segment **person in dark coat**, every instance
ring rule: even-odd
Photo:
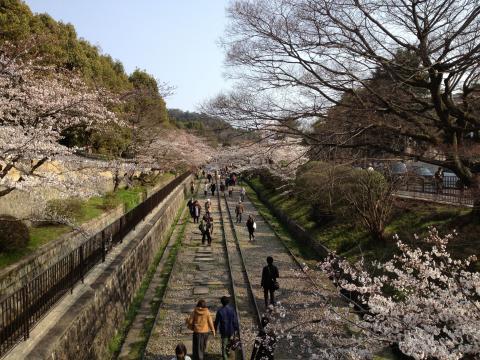
[[[262,328],[256,336],[250,360],[274,360],[274,353],[276,346],[277,341],[276,336],[271,326],[269,326],[269,321],[267,317],[263,316],[261,322],[262,320]]]
[[[201,206],[197,199],[194,203],[193,208],[194,213],[193,217],[194,219],[194,223],[199,223],[199,220],[201,212]]]
[[[277,267],[273,263],[273,259],[270,255],[267,259],[267,266],[263,267],[261,282],[261,286],[264,290],[264,295],[265,305],[266,309],[268,307],[269,293],[270,295],[270,304],[275,305],[274,297],[274,293],[276,289],[276,283],[279,276],[279,272]]]
[[[213,197],[215,195],[216,185],[215,183],[212,183],[210,189]]]
[[[194,205],[194,201],[192,197],[187,203],[187,206],[189,210],[191,217],[194,218],[195,210]]]
[[[229,305],[229,297],[223,296],[221,299],[222,307],[217,311],[214,323],[215,330],[221,334],[222,354],[223,360],[228,360],[228,354],[227,347],[229,343],[231,338],[239,331],[239,326],[237,317],[235,311],[231,305]]]
[[[255,240],[255,236],[256,224],[251,214],[248,218],[246,224],[246,225],[249,235],[249,241],[253,241]]]

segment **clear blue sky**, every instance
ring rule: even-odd
[[[222,76],[224,54],[216,43],[223,34],[226,23],[225,9],[229,0],[26,0],[32,11],[50,14],[54,19],[73,24],[79,36],[100,47],[104,52],[121,61],[129,74],[137,67],[151,73],[160,81],[165,81],[177,87],[174,95],[166,99],[168,108],[180,108],[184,110],[193,110],[205,100],[216,95],[223,89],[228,87]]]

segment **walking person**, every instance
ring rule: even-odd
[[[200,216],[201,212],[201,206],[198,200],[197,199],[194,203],[194,223],[198,223],[199,221]]]
[[[231,198],[233,194],[233,190],[234,190],[232,186],[230,186],[229,189],[228,193],[229,191],[229,197]]]
[[[211,206],[211,200],[209,199],[207,199],[204,205],[206,214],[208,212],[210,212]]]
[[[208,194],[208,192],[210,188],[210,184],[206,182],[205,181],[204,190],[204,196],[206,197]]]
[[[190,186],[190,190],[192,195],[194,194],[195,189],[195,185],[193,180],[192,179]]]
[[[178,343],[175,349],[175,357],[174,357],[170,360],[191,360],[191,358],[187,355],[187,351],[186,346],[182,343]]]
[[[246,224],[246,225],[249,235],[249,241],[254,241],[255,239],[256,222],[254,220],[251,214],[248,218]]]
[[[187,318],[186,322],[189,329],[193,331],[193,360],[205,360],[205,351],[207,347],[208,338],[211,331],[215,337],[215,329],[211,315],[204,299],[198,301],[197,305],[191,315]]]
[[[442,194],[443,192],[443,182],[444,176],[442,167],[439,167],[435,173],[434,175],[436,187],[437,194]]]
[[[216,185],[215,183],[212,183],[210,187],[210,189],[213,197],[215,195]]]
[[[241,201],[244,202],[246,193],[246,191],[244,187],[241,187],[240,194]]]
[[[208,235],[208,245],[211,245],[212,238],[211,240],[211,235],[213,235],[213,219],[210,212],[208,212],[204,215],[203,220],[205,221],[206,227],[206,228],[208,232],[207,237]]]
[[[269,325],[269,319],[263,315],[261,322],[262,328],[256,336],[250,360],[274,360],[274,353],[276,346],[277,341],[275,333],[272,326]]]
[[[208,213],[204,215],[204,217],[202,219],[199,224],[199,230],[201,231],[202,237],[202,245],[205,245],[206,240],[209,246],[211,243],[211,236],[208,218]]]
[[[269,294],[270,296],[270,304],[275,305],[274,293],[279,287],[277,280],[279,277],[279,272],[277,267],[273,263],[273,257],[269,256],[268,255],[267,259],[267,266],[264,267],[262,271],[261,286],[264,290],[264,294],[265,308],[268,308],[269,302]]]
[[[236,206],[235,210],[236,216],[236,223],[241,223],[242,221],[242,215],[244,211],[244,207],[241,199]]]
[[[194,210],[195,212],[194,205],[194,201],[192,197],[187,203],[187,206],[189,210],[189,212],[192,218],[194,218]]]
[[[222,308],[217,311],[214,323],[215,329],[218,333],[219,331],[221,336],[222,354],[222,360],[228,360],[228,346],[231,339],[239,330],[238,320],[235,311],[231,305],[229,304],[230,300],[228,296],[223,296],[221,299]]]

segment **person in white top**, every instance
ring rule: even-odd
[[[180,343],[176,346],[175,353],[177,355],[170,360],[191,360],[191,358],[187,355],[187,351],[186,346],[182,343]]]
[[[240,197],[242,202],[246,201],[245,200],[246,191],[244,187],[242,187],[240,193]]]

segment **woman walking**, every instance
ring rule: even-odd
[[[249,234],[249,241],[254,241],[255,239],[255,235],[254,233],[256,229],[256,224],[252,216],[253,215],[249,215],[248,219],[246,223],[246,226],[248,230]]]
[[[215,337],[215,330],[212,318],[204,299],[198,301],[197,305],[191,315],[187,318],[186,322],[189,329],[193,331],[193,360],[205,360],[205,351],[207,347],[208,336],[211,331]]]

